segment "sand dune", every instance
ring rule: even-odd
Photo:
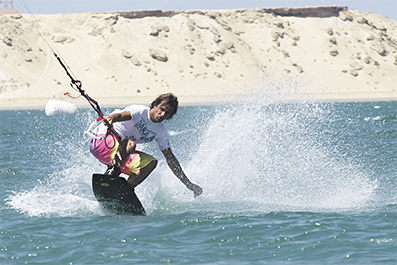
[[[223,10],[193,11],[148,11],[44,15],[0,15],[0,109],[42,108],[49,99],[65,99],[64,92],[71,92],[68,78],[49,48],[48,42],[64,60],[78,79],[82,81],[86,91],[105,106],[116,106],[134,103],[148,104],[158,94],[170,91],[178,95],[182,104],[200,104],[239,99],[244,95],[253,94],[267,90],[283,94],[282,99],[289,100],[306,95],[319,100],[397,100],[397,22],[380,15],[360,12],[342,7],[323,7],[317,8]],[[81,106],[88,106],[83,99],[72,101]],[[38,27],[46,38],[39,34]]]

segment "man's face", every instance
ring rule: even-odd
[[[150,118],[154,123],[158,123],[162,122],[167,119],[170,115],[172,111],[172,108],[168,105],[164,103],[164,101],[150,109]]]

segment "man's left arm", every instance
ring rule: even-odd
[[[181,180],[181,182],[185,184],[186,187],[190,190],[194,192],[194,197],[196,197],[202,194],[203,192],[202,188],[199,186],[191,182],[188,178],[183,171],[182,167],[180,165],[179,161],[178,161],[173,153],[170,148],[166,148],[168,149],[162,150],[162,152],[166,159],[168,165],[176,177]]]

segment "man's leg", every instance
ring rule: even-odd
[[[119,168],[123,166],[129,157],[129,155],[133,153],[134,152],[136,147],[136,143],[134,141],[127,139],[123,139],[120,144],[119,148],[115,157],[115,159],[114,164]]]
[[[157,164],[157,160],[152,160],[148,165],[141,169],[138,169],[130,174],[128,180],[127,180],[130,185],[134,188],[144,181],[155,168],[156,168]]]

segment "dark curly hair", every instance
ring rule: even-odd
[[[173,116],[177,113],[178,105],[178,99],[174,94],[170,93],[166,93],[159,96],[151,103],[150,107],[151,109],[156,106],[162,103],[163,102],[172,109],[172,110],[168,118],[166,119],[168,120],[172,119]]]

